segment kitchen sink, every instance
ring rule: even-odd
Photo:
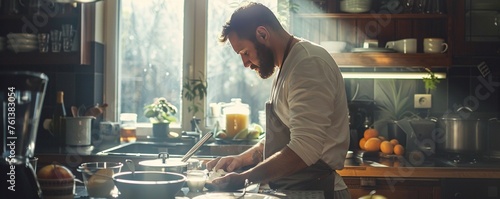
[[[98,152],[97,155],[109,155],[132,156],[152,156],[157,157],[160,152],[167,152],[172,157],[181,157],[185,154],[191,149],[194,144],[192,143],[179,143],[157,142],[148,142],[140,141],[138,142],[126,143]],[[220,156],[233,155],[238,154],[245,151],[249,148],[253,146],[253,144],[227,144],[207,143],[202,146],[195,152],[194,157],[207,158],[212,158]]]
[[[131,143],[126,143],[98,152],[97,155],[121,155],[144,156],[157,156],[161,152],[167,152],[171,155],[176,156],[178,155],[181,156],[187,153],[189,149],[193,146],[193,144],[181,143],[156,142],[133,142]]]

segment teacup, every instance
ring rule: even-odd
[[[409,38],[407,39],[403,39],[395,41],[390,41],[386,43],[386,48],[391,48],[399,52],[404,53],[416,53],[417,51],[417,39],[413,38]]]
[[[424,38],[423,43],[423,49],[424,53],[442,53],[446,52],[448,48],[448,44],[444,42],[444,39],[440,38]]]

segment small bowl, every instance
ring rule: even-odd
[[[89,162],[87,163],[83,163],[78,167],[77,171],[82,172],[83,181],[88,194],[91,197],[108,198],[118,194],[114,193],[116,188],[114,182],[112,178],[113,175],[120,172],[123,164],[119,162]]]
[[[370,10],[371,6],[371,0],[342,0],[340,3],[340,10],[344,12],[351,13],[360,13],[367,12]]]
[[[324,47],[329,53],[340,53],[344,51],[346,47],[347,43],[343,41],[324,41],[320,42],[320,45]]]

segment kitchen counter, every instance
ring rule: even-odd
[[[467,178],[490,179],[500,179],[500,161],[488,161],[488,162],[466,165],[455,165],[440,159],[430,158],[418,165],[412,165],[403,158],[391,158],[361,159],[356,158],[352,159],[346,159],[344,169],[336,171],[342,176],[347,177],[381,177],[404,178],[427,178],[431,179],[454,178]]]
[[[433,178],[437,179],[446,178],[468,178],[491,179],[500,179],[500,159],[483,159],[473,163],[466,162],[462,163],[456,163],[440,157],[423,157],[417,160],[411,160],[407,157],[399,156],[381,156],[375,155],[362,157],[359,155],[353,155],[353,157],[345,160],[344,169],[336,171],[342,176],[349,177],[388,177],[411,178]],[[87,153],[88,151],[81,153],[77,150],[46,149],[45,151],[41,150],[35,155],[39,158],[38,167],[51,163],[55,161],[73,168],[84,162],[97,161],[112,161],[123,162],[127,159],[132,159],[136,164],[141,161],[157,158],[153,154],[149,155],[97,155],[95,151],[102,150],[102,146],[98,149],[94,149]],[[234,154],[245,150],[252,145],[243,145],[231,144],[233,145],[211,143],[204,146],[209,151],[215,151],[224,155],[227,155],[232,152]],[[204,161],[212,159],[218,156],[209,154],[205,151],[204,153],[197,153],[193,157]],[[171,155],[172,159],[183,155]]]

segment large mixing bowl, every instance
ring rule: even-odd
[[[159,198],[174,199],[176,194],[180,191],[186,181],[186,176],[178,173],[169,172],[149,171],[137,171],[133,174],[132,172],[123,172],[113,175],[114,181],[115,179],[115,184],[118,189],[120,193],[120,198],[136,199],[139,198]]]

